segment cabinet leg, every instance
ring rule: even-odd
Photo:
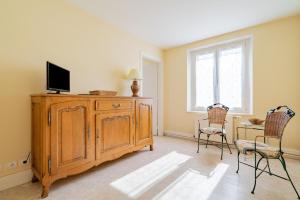
[[[34,175],[33,176],[31,182],[34,183],[39,181],[37,177]]]
[[[150,145],[150,151],[153,151],[153,145]]]
[[[43,185],[42,190],[41,198],[46,198],[48,195],[50,186],[48,185]]]

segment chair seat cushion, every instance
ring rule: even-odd
[[[202,133],[207,134],[221,134],[222,132],[222,128],[212,127],[205,127],[207,128],[202,128],[200,129]],[[225,129],[223,129],[223,134],[226,134]]]
[[[271,146],[267,144],[260,142],[256,142],[256,151],[260,153],[263,156],[269,158],[277,158],[280,154],[279,149]],[[254,146],[255,142],[250,140],[238,140],[234,142],[237,148],[241,153],[246,154],[254,151]]]

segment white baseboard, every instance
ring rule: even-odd
[[[164,136],[174,137],[184,139],[195,141],[197,141],[197,137],[196,139],[193,133],[182,132],[172,131],[166,130],[168,131],[164,131]],[[206,140],[202,138],[199,140],[206,142]],[[217,141],[212,141],[210,142],[217,143],[221,143]],[[234,144],[230,144],[228,145],[232,145]]]
[[[181,132],[173,131],[169,130],[165,130],[167,131],[164,131],[164,135],[167,136],[180,138],[187,139],[191,140],[196,141],[196,138],[195,138],[193,133]],[[286,148],[283,148],[283,152],[285,153],[286,157],[296,159],[300,159],[300,151],[298,150]]]
[[[283,148],[283,151],[284,153],[290,155],[288,156],[298,157],[299,160],[300,158],[300,151],[298,150],[286,148]]]
[[[181,138],[192,139],[194,140],[194,134],[192,133],[182,132],[172,131],[166,130],[165,132],[164,130],[164,135],[166,136],[177,137]]]
[[[2,177],[0,177],[0,191],[13,187],[19,185],[26,183],[32,180],[32,174],[33,176],[31,169],[28,169],[26,170]]]

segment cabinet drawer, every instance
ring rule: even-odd
[[[96,102],[96,109],[97,111],[110,110],[128,109],[132,109],[133,107],[133,101],[127,100],[129,101],[123,100],[105,100],[99,100],[97,101]]]

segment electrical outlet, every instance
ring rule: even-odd
[[[19,164],[18,162],[19,166],[20,167],[25,167],[30,165],[30,160],[23,159],[19,160]]]
[[[16,169],[17,167],[17,161],[12,161],[8,163],[7,163],[6,167],[8,168],[6,169]]]

